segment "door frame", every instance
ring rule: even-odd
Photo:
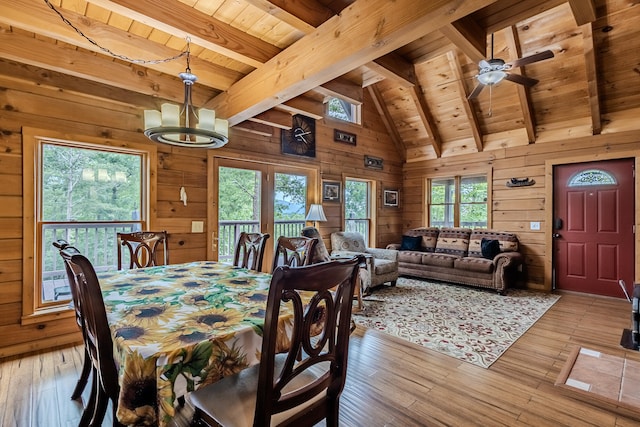
[[[319,203],[320,191],[318,181],[319,170],[316,166],[301,162],[285,161],[289,159],[273,159],[269,158],[257,159],[252,156],[240,157],[216,155],[215,150],[210,150],[207,156],[207,219],[206,228],[207,234],[206,238],[207,244],[207,260],[217,260],[217,245],[218,217],[217,201],[219,196],[218,177],[218,168],[221,162],[226,162],[250,169],[252,164],[257,169],[267,169],[276,173],[298,171],[302,174],[307,176],[308,181],[307,204]],[[270,209],[268,200],[261,200],[262,209]],[[267,197],[273,198],[273,192],[268,192]],[[266,225],[262,223],[261,228],[267,231]],[[267,247],[266,257],[272,250]]]
[[[637,151],[631,151],[627,150],[613,153],[608,153],[556,158],[545,160],[545,176],[547,181],[551,181],[545,183],[545,228],[544,239],[546,248],[545,252],[544,275],[544,291],[552,291],[553,255],[554,257],[553,244],[553,218],[554,208],[553,203],[554,197],[554,166],[591,162],[629,158],[634,159],[635,170],[634,183],[634,192],[635,196],[634,205],[634,224],[638,224],[640,217],[640,212],[639,208],[640,200],[640,179],[638,171],[640,167],[640,158]],[[640,262],[639,258],[640,250],[640,232],[636,230],[634,239],[635,243],[634,252],[634,282],[640,282]]]

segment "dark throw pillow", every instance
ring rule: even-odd
[[[483,257],[492,260],[496,255],[500,253],[500,245],[498,240],[483,238],[481,242],[481,252]]]
[[[421,251],[421,246],[422,236],[402,236],[402,240],[400,250]]]

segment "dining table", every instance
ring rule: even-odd
[[[128,270],[104,272],[98,275],[114,346],[114,357],[118,370],[120,389],[116,417],[124,425],[153,425],[166,426],[175,416],[177,404],[188,393],[259,362],[261,350],[267,299],[272,275],[213,261],[201,261]],[[288,347],[292,324],[292,308],[284,306],[279,317],[278,349],[284,352]],[[308,302],[310,297],[303,295],[303,302]]]

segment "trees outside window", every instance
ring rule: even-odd
[[[436,178],[429,180],[428,209],[429,226],[444,227],[467,227],[472,228],[481,227],[487,227],[488,221],[488,188],[486,175],[476,175],[478,176],[460,177]]]
[[[345,230],[357,232],[363,235],[367,246],[369,241],[371,216],[370,201],[371,187],[369,182],[360,180],[350,179],[346,179],[345,184],[344,202],[345,210]]]

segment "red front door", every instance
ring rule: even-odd
[[[554,171],[554,254],[555,288],[560,289],[624,298],[624,294],[619,285],[619,280],[625,280],[628,294],[632,294],[634,275],[634,194],[633,159],[615,160],[555,166]]]

